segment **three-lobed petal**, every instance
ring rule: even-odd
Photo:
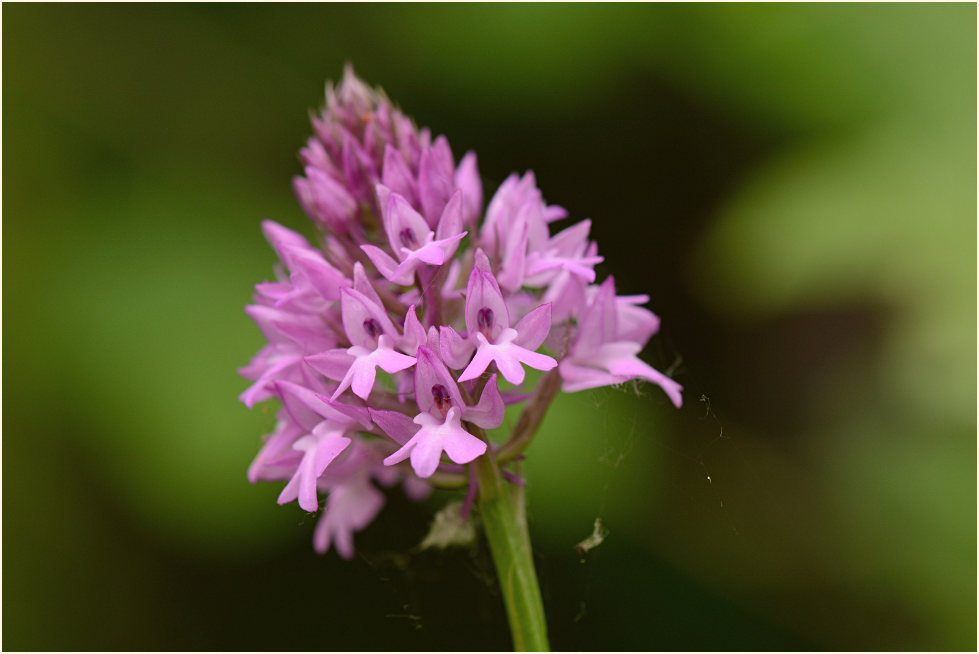
[[[280,494],[277,503],[284,504],[297,499],[302,509],[311,512],[318,511],[317,480],[333,460],[350,445],[351,439],[342,435],[346,427],[329,421],[324,421],[313,429],[312,433],[298,439],[293,445],[293,449],[304,453],[302,459],[293,476]]]
[[[452,461],[459,464],[468,463],[487,451],[487,443],[470,433],[461,427],[461,413],[457,407],[451,407],[442,421],[429,413],[421,412],[412,421],[421,427],[405,445],[384,460],[384,465],[394,465],[410,457],[412,467],[417,475],[424,479],[432,476],[440,463],[442,453],[445,452]]]

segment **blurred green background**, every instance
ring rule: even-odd
[[[675,412],[655,388],[603,390],[561,397],[527,461],[531,525],[554,648],[587,650],[974,649],[976,645],[976,348],[976,5],[88,5],[6,5],[3,29],[3,547],[3,649],[459,650],[509,648],[505,619],[484,546],[438,553],[415,549],[445,494],[417,506],[394,491],[379,519],[357,538],[358,556],[352,563],[312,552],[312,520],[295,506],[276,507],[279,484],[248,485],[244,472],[274,418],[269,407],[248,411],[235,398],[247,384],[234,373],[262,344],[260,333],[242,312],[254,283],[271,277],[274,256],[258,229],[263,217],[312,233],[289,188],[312,110],[346,61],[461,153],[476,149],[488,195],[508,173],[533,168],[548,201],[587,218],[621,292],[649,292],[665,327],[644,356],[685,384],[686,406]],[[596,516],[610,530],[604,543],[581,558],[572,547],[590,534]]]

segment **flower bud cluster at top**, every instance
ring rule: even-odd
[[[381,509],[385,497],[377,487],[402,482],[411,498],[424,498],[433,482],[465,480],[465,466],[490,448],[483,430],[501,426],[506,406],[525,400],[525,368],[549,372],[552,387],[571,392],[643,378],[659,385],[677,407],[681,404],[681,386],[636,357],[659,326],[658,317],[643,307],[647,296],[617,296],[612,277],[597,284],[594,266],[602,260],[589,236],[588,219],[551,233],[550,225],[568,217],[564,208],[545,204],[531,172],[506,178],[483,210],[483,191],[474,153],[468,152],[457,165],[447,140],[415,125],[378,90],[366,86],[348,67],[339,86],[327,88],[325,110],[312,120],[315,134],[300,152],[305,174],[293,182],[300,204],[319,229],[316,242],[269,220],[262,223],[264,234],[280,258],[276,281],[256,284],[253,304],[245,308],[269,341],[239,373],[254,382],[239,398],[248,406],[275,397],[282,401],[276,425],[249,470],[249,480],[287,481],[278,503],[297,501],[305,511],[316,512],[323,493],[326,507],[314,531],[314,548],[323,553],[333,544],[343,557],[353,556],[353,533],[366,527]],[[500,390],[502,379],[515,388]],[[390,377],[377,379],[378,367]]]

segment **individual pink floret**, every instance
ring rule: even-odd
[[[376,191],[382,208],[382,217],[390,248],[398,256],[396,260],[379,248],[372,245],[361,245],[363,250],[385,278],[397,284],[408,285],[412,283],[415,271],[422,265],[440,266],[451,258],[466,232],[461,230],[463,205],[462,191],[456,191],[445,205],[434,233],[425,220],[404,197],[379,184]]]
[[[682,403],[682,386],[642,361],[636,356],[642,349],[642,344],[628,340],[620,340],[617,328],[617,314],[614,279],[610,276],[601,286],[579,321],[577,335],[571,349],[559,366],[563,382],[562,391],[571,392],[620,383],[637,378],[645,379],[659,385],[678,408]]]
[[[468,340],[464,339],[449,326],[442,327],[442,353],[448,364],[456,368],[466,366],[458,381],[468,381],[481,375],[494,361],[503,376],[511,384],[520,384],[525,377],[524,364],[538,370],[546,371],[556,366],[558,362],[551,357],[534,351],[544,342],[551,325],[549,304],[541,305],[524,316],[514,328],[510,327],[509,312],[499,285],[491,271],[487,257],[479,250],[475,255],[475,265],[468,282],[465,313]],[[465,362],[474,347],[475,353],[471,361]]]
[[[418,348],[415,372],[415,391],[416,403],[420,411],[412,420],[400,412],[371,410],[371,417],[380,428],[402,445],[396,452],[384,459],[384,465],[394,465],[410,457],[412,468],[420,478],[429,478],[438,469],[443,451],[453,463],[466,464],[486,452],[487,443],[469,432],[462,425],[462,419],[487,429],[498,427],[502,422],[505,409],[494,376],[486,384],[479,402],[473,406],[466,406],[455,380],[432,349],[423,346]]]

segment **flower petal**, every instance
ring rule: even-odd
[[[680,408],[682,404],[682,385],[671,379],[634,356],[622,356],[611,360],[608,364],[608,369],[611,374],[629,379],[639,377],[655,383],[661,387],[676,407]]]
[[[376,378],[376,362],[371,353],[365,356],[356,357],[350,369],[331,399],[336,399],[345,389],[348,383],[354,394],[362,399],[367,400]]]
[[[569,393],[600,387],[614,385],[625,381],[605,371],[589,366],[581,365],[569,359],[564,359],[558,364],[562,380],[562,391]]]
[[[497,384],[497,377],[494,373],[486,383],[478,403],[474,406],[464,408],[462,415],[463,419],[485,429],[494,429],[502,424],[505,414],[505,406]]]
[[[403,196],[412,204],[417,204],[417,190],[415,181],[410,169],[402,154],[388,143],[385,147],[383,169],[381,178],[383,185],[392,191]]]
[[[410,355],[414,356],[418,347],[425,344],[427,337],[425,329],[419,320],[417,316],[415,305],[413,303],[407,311],[403,330],[403,337],[398,345],[399,348]]]
[[[301,204],[311,218],[323,227],[343,233],[347,232],[350,221],[355,217],[357,210],[357,201],[344,186],[319,169],[308,165],[305,169],[306,178],[294,178],[294,189]]]
[[[298,498],[299,506],[308,512],[315,512],[318,508],[317,487],[316,482],[329,464],[351,443],[351,439],[341,436],[342,428],[326,420],[314,429],[312,434],[299,438],[292,449],[304,451],[304,455],[295,473],[276,501],[281,505]]]
[[[365,202],[369,201],[373,183],[377,180],[377,170],[369,154],[365,152],[352,134],[346,132],[343,136],[343,143],[341,157],[342,167],[347,186],[360,201]]]
[[[462,337],[451,326],[441,326],[439,330],[439,352],[443,361],[450,367],[457,370],[466,367],[472,356],[475,347],[471,341]]]
[[[465,309],[465,317],[466,327],[471,339],[476,332],[483,331],[493,335],[509,327],[509,316],[507,307],[498,283],[493,274],[477,267],[471,272],[467,288],[467,293]]]
[[[487,444],[462,428],[460,420],[460,411],[455,407],[451,407],[446,415],[443,423],[429,413],[423,412],[415,417],[414,422],[422,427],[400,450],[383,460],[385,465],[392,465],[404,460],[410,453],[411,465],[417,475],[422,478],[430,477],[435,471],[440,463],[441,453],[445,451],[451,460],[459,464],[467,463],[486,452]]]
[[[456,187],[463,191],[463,202],[462,225],[475,225],[478,220],[482,208],[483,198],[482,184],[479,176],[476,153],[470,150],[463,157],[456,169],[454,179]]]
[[[371,301],[375,305],[379,307],[383,307],[383,303],[370,280],[364,267],[360,262],[354,262],[353,267],[353,289],[361,293]]]
[[[617,332],[614,339],[625,341],[633,341],[643,345],[658,331],[660,323],[659,317],[651,311],[639,305],[644,304],[649,301],[649,297],[645,295],[636,296],[616,296],[617,324]]]
[[[395,339],[399,338],[398,332],[386,311],[363,294],[350,288],[343,288],[341,292],[341,302],[342,320],[344,331],[352,344],[370,349],[375,347],[379,333],[369,331],[375,330],[379,327],[381,332]],[[369,330],[367,325],[371,320],[373,324]]]
[[[439,137],[433,146],[423,151],[420,159],[418,177],[418,190],[421,207],[425,218],[432,227],[436,225],[448,199],[454,191],[452,154],[444,137]]]
[[[415,357],[402,354],[393,350],[389,338],[383,334],[378,348],[375,352],[375,364],[389,374],[393,374],[414,366],[416,361]]]
[[[427,347],[419,347],[417,353],[417,361],[415,369],[415,384],[416,402],[420,410],[424,412],[431,412],[436,403],[433,393],[433,388],[441,385],[454,407],[463,407],[464,404],[456,383],[443,362],[439,358],[436,353]]]
[[[485,337],[482,344],[477,348],[472,360],[460,376],[458,380],[462,382],[478,378],[495,359],[494,347],[486,343]],[[523,379],[522,367],[519,371],[519,380],[515,381],[504,375],[510,383],[520,383]],[[513,372],[511,366],[511,376],[515,376]],[[482,337],[482,334],[477,335]]]
[[[282,248],[285,246],[299,248],[312,249],[306,238],[297,232],[287,228],[271,220],[263,220],[261,224],[261,228],[264,235],[268,241],[280,256],[280,258],[284,258],[282,254]]]
[[[529,350],[516,345],[512,343],[511,349],[514,353],[516,358],[522,363],[537,370],[547,371],[557,366],[557,361],[553,358],[547,355]]]
[[[325,299],[331,301],[339,299],[340,288],[351,286],[351,281],[345,278],[342,273],[326,261],[319,252],[305,248],[283,246],[283,250],[289,261],[290,268],[300,272],[317,293]]]
[[[321,374],[332,380],[339,381],[344,377],[355,359],[348,353],[346,349],[337,348],[305,357],[304,361]]]
[[[468,463],[487,452],[487,443],[466,431],[459,428],[446,437],[443,443],[444,450],[450,459],[456,463],[461,464]]]
[[[417,439],[410,453],[410,459],[412,468],[419,477],[424,479],[432,476],[440,463],[443,446],[442,440],[433,435],[429,437]],[[432,434],[423,427],[419,434],[427,435]]]
[[[367,475],[361,475],[347,483],[334,488],[327,497],[325,509],[315,528],[313,537],[314,549],[322,555],[329,550],[332,543],[340,556],[346,559],[352,558],[354,553],[353,540],[353,532],[362,530],[375,518],[385,503],[385,495],[371,484]]]
[[[463,194],[461,190],[456,190],[449,199],[440,217],[436,231],[436,240],[442,240],[457,237],[461,238],[463,218]]]
[[[247,475],[250,483],[255,484],[259,479],[271,481],[281,478],[285,479],[289,477],[288,473],[283,477],[276,474],[273,468],[279,460],[294,452],[291,448],[292,442],[303,434],[303,429],[292,420],[286,418],[279,421],[274,432],[268,436],[262,448],[249,467]]]
[[[610,276],[602,283],[597,292],[579,320],[578,334],[572,351],[575,356],[583,355],[596,350],[601,344],[614,339],[616,317],[614,303],[615,294],[614,279]]]
[[[526,264],[528,225],[527,221],[522,221],[515,232],[506,239],[502,259],[501,269],[498,280],[501,287],[512,293],[520,289],[523,284]]]
[[[405,258],[402,252],[404,248],[413,250],[425,243],[433,232],[425,220],[411,205],[404,197],[395,192],[391,191],[388,196],[387,202],[381,207],[382,213],[382,219],[391,249],[402,262]],[[377,195],[381,196],[380,188]]]
[[[369,409],[371,418],[378,427],[400,445],[406,444],[418,430],[420,426],[413,422],[412,418],[401,412],[387,410]]]
[[[361,248],[378,270],[380,274],[393,283],[401,285],[408,285],[412,283],[411,271],[407,272],[399,271],[399,262],[394,259],[378,247],[364,243]]]
[[[349,406],[336,402],[321,394],[317,393],[302,385],[287,381],[275,381],[275,386],[289,414],[309,431],[324,418],[337,422],[357,422],[365,429],[370,429],[372,425],[369,414],[366,408]],[[317,420],[314,416],[321,416]]]
[[[517,335],[514,339],[515,344],[530,350],[536,350],[544,342],[551,328],[551,304],[547,303],[540,306],[527,313],[517,324],[515,328]]]

